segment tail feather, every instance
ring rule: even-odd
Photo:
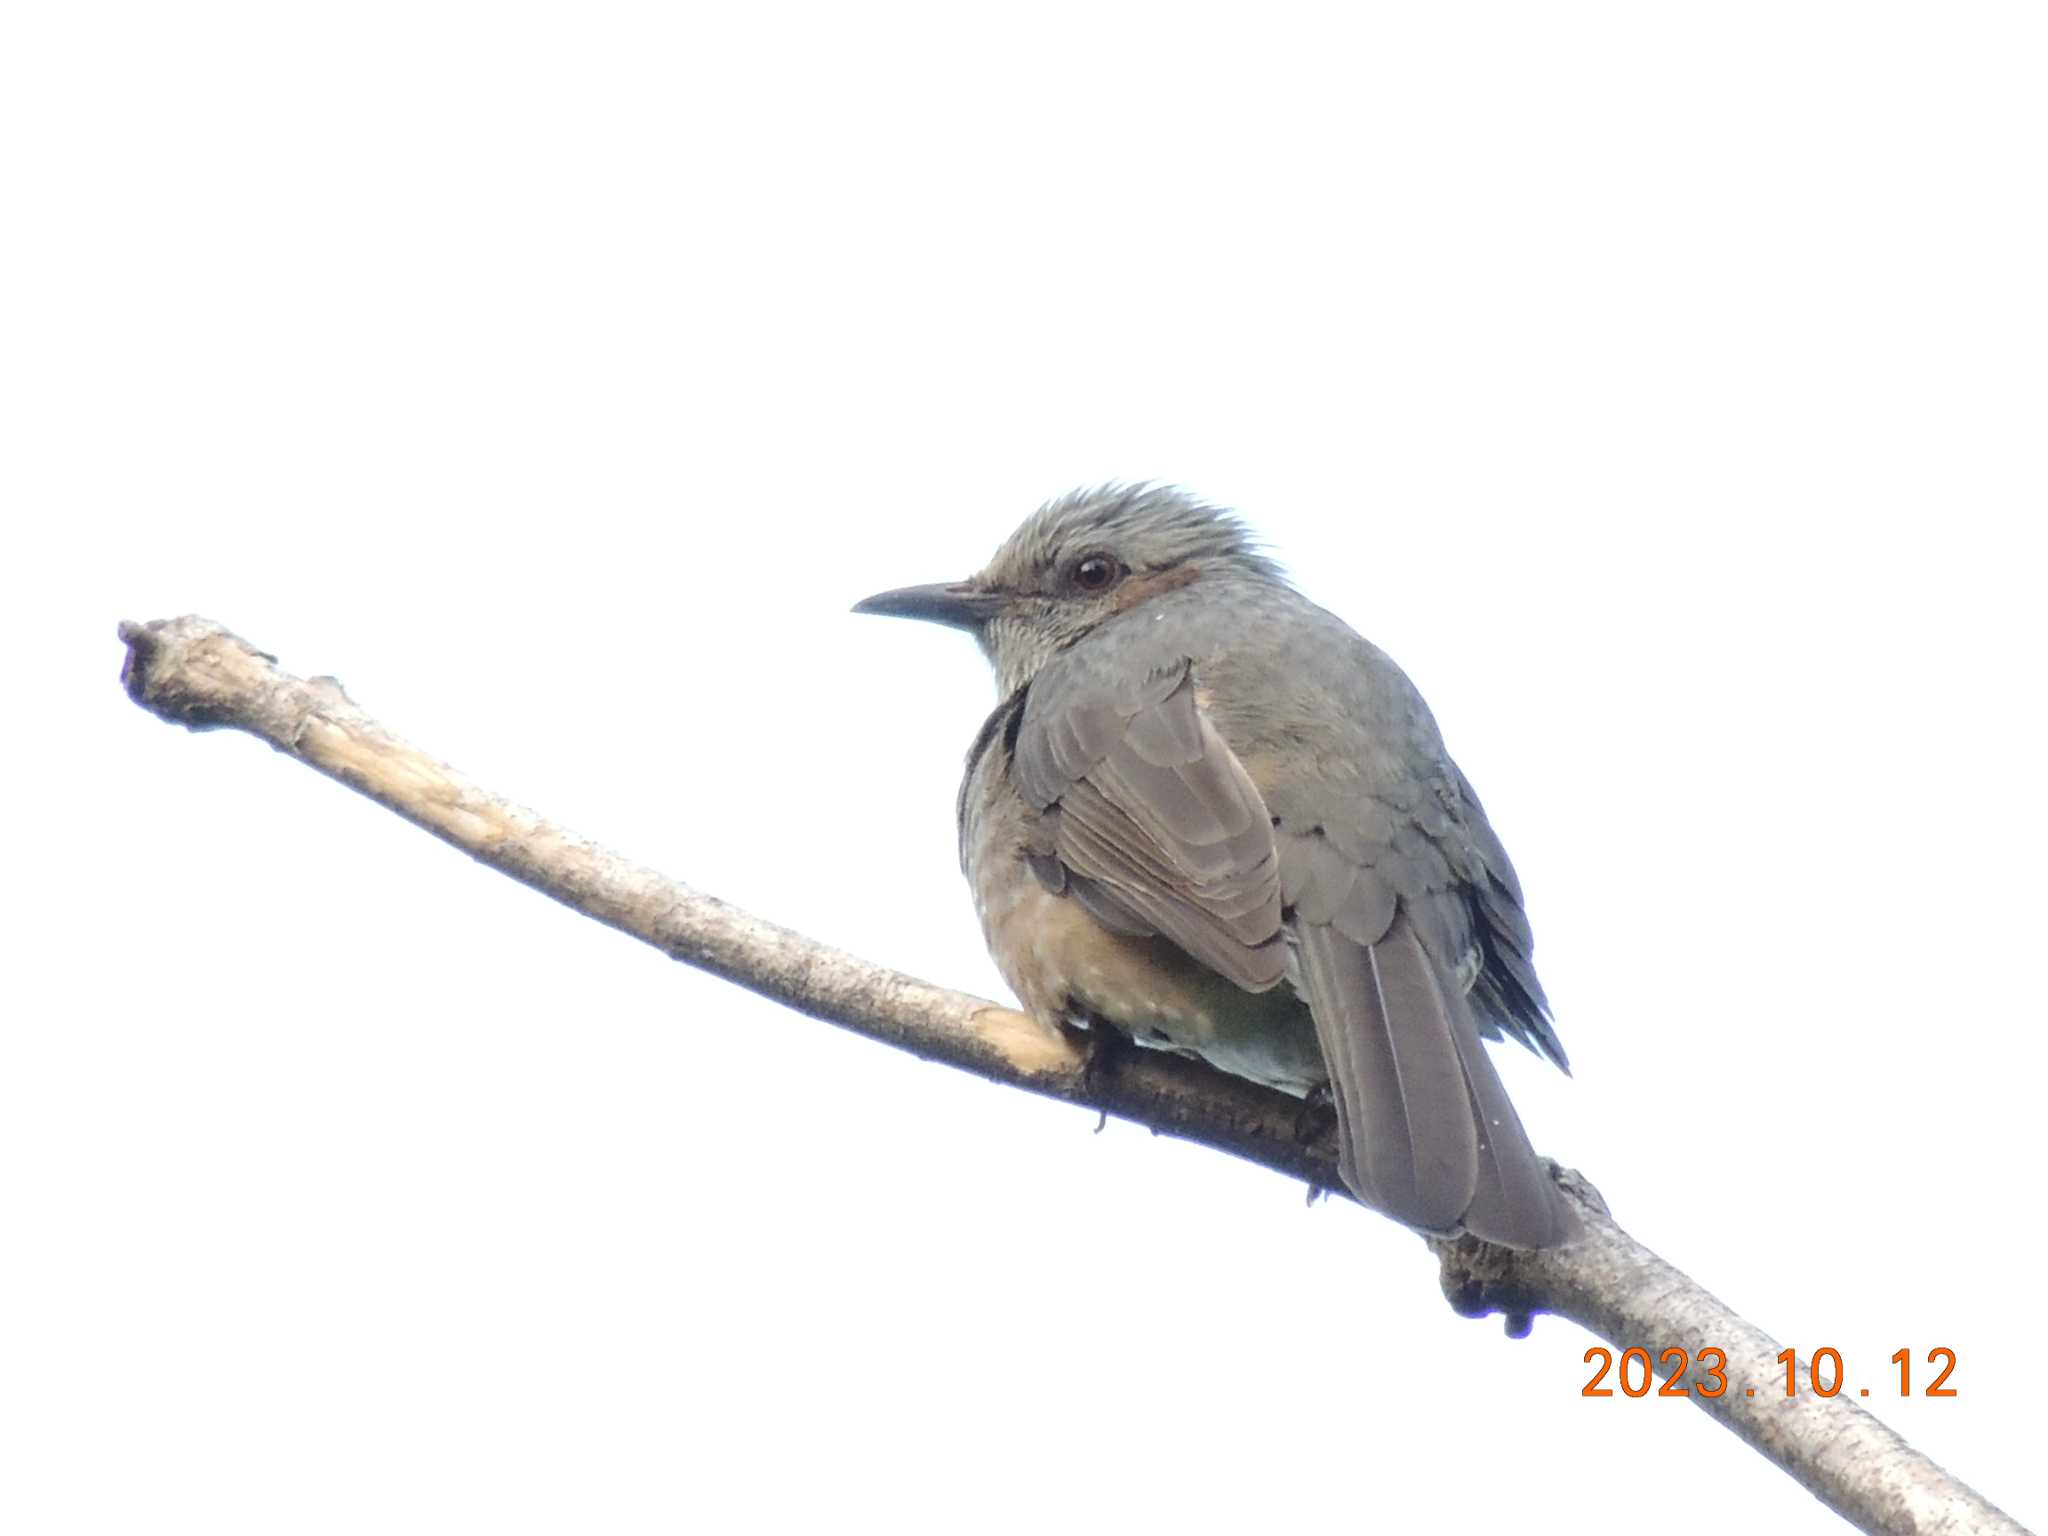
[[[1568,1219],[1481,1043],[1468,999],[1453,991],[1418,939],[1405,911],[1399,911],[1376,944],[1359,944],[1327,924],[1301,922],[1298,931],[1305,983],[1337,1110],[1340,1175],[1358,1198],[1414,1227],[1433,1232],[1464,1231],[1514,1247],[1543,1247],[1565,1239]]]
[[[1303,925],[1302,945],[1312,1013],[1330,1077],[1338,1117],[1340,1173],[1358,1197],[1413,1226],[1440,1231],[1452,1229],[1470,1203],[1478,1170],[1477,1138],[1464,1071],[1450,1027],[1451,1009],[1440,979],[1404,916],[1398,916],[1379,944],[1359,945],[1327,925]]]
[[[1468,1009],[1465,1021],[1455,1037],[1465,1070],[1479,1141],[1479,1174],[1471,1204],[1462,1218],[1463,1229],[1487,1240],[1516,1248],[1543,1248],[1567,1241],[1577,1231],[1569,1212],[1528,1139],[1493,1064],[1470,1021]]]

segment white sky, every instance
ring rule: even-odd
[[[1590,1532],[1835,1528],[1797,1487],[1684,1403],[1582,1399],[1588,1336],[1553,1318],[1523,1344],[1450,1314],[1415,1238],[1252,1168],[923,1064],[759,1002],[571,916],[245,739],[173,732],[119,694],[116,620],[206,612],[502,791],[642,859],[815,935],[945,983],[1002,996],[953,863],[952,789],[990,687],[965,639],[846,613],[872,589],[965,574],[1043,497],[1103,477],[1167,478],[1243,510],[1305,585],[1409,667],[1519,862],[1576,1080],[1500,1055],[1536,1142],[1594,1177],[1627,1227],[1789,1344],[1837,1347],[1874,1410],[2022,1520],[2048,1518],[2040,1402],[2043,769],[2040,721],[2048,27],[2036,6],[832,7],[93,4],[14,5],[0,28],[0,369],[13,839],[0,1130],[0,1526],[23,1533],[873,1528],[1341,1530],[1532,1521]],[[1889,1354],[1955,1348],[1954,1400],[1899,1399]]]

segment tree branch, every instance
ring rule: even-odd
[[[353,704],[332,678],[299,679],[214,622],[193,617],[119,626],[128,651],[122,679],[132,699],[165,720],[192,728],[238,728],[356,790],[493,868],[670,955],[802,1011],[920,1056],[1213,1147],[1340,1194],[1329,1142],[1304,1146],[1298,1134],[1298,1101],[1167,1053],[1134,1050],[1091,1057],[1082,1043],[1017,1011],[875,965],[777,926],[600,848],[489,792],[384,729]],[[1587,1229],[1585,1240],[1566,1248],[1518,1253],[1469,1239],[1432,1240],[1450,1303],[1466,1316],[1506,1313],[1510,1333],[1524,1332],[1538,1311],[1570,1318],[1621,1349],[1640,1348],[1661,1363],[1683,1348],[1691,1399],[1862,1530],[1874,1533],[2026,1533],[1853,1402],[1802,1391],[1786,1397],[1778,1344],[1621,1230],[1587,1180],[1552,1165]]]

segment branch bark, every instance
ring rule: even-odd
[[[1082,1043],[1015,1010],[892,971],[782,928],[594,845],[487,791],[375,723],[328,677],[300,679],[216,623],[194,616],[119,626],[128,650],[122,680],[132,699],[164,720],[191,728],[237,728],[354,789],[489,866],[670,955],[797,1009],[924,1058],[1199,1142],[1341,1195],[1330,1144],[1302,1144],[1295,1100],[1162,1052],[1128,1051],[1092,1058]],[[1586,1226],[1586,1240],[1563,1249],[1519,1253],[1464,1238],[1432,1241],[1446,1298],[1463,1315],[1506,1314],[1510,1334],[1524,1332],[1539,1311],[1571,1319],[1621,1349],[1685,1350],[1691,1399],[1861,1530],[1873,1533],[2025,1533],[2021,1527],[1850,1400],[1772,1389],[1783,1377],[1779,1344],[1621,1230],[1583,1176],[1552,1166]]]

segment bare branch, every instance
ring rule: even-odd
[[[668,954],[800,1010],[926,1058],[1211,1146],[1340,1194],[1331,1146],[1301,1142],[1297,1101],[1181,1058],[1147,1050],[1091,1055],[1083,1043],[1010,1008],[936,986],[807,939],[602,849],[491,793],[387,731],[353,704],[332,678],[299,679],[214,622],[191,617],[119,626],[129,650],[122,681],[133,699],[165,720],[191,727],[241,729],[385,806],[489,866]],[[1683,1349],[1691,1399],[1862,1530],[1874,1533],[2017,1533],[2023,1529],[1850,1400],[1816,1395],[1802,1365],[1798,1394],[1786,1396],[1779,1345],[1616,1226],[1594,1188],[1572,1170],[1554,1169],[1586,1225],[1585,1241],[1545,1252],[1515,1252],[1469,1239],[1433,1240],[1447,1297],[1466,1316],[1503,1312],[1515,1334],[1539,1311],[1573,1319],[1618,1348],[1641,1348],[1669,1374]]]

